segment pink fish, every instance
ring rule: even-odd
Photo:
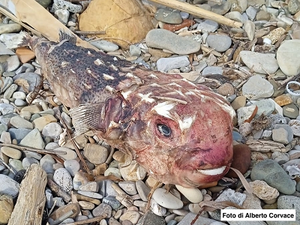
[[[71,40],[62,40],[59,44],[36,38],[31,38],[30,44],[42,69],[42,73],[49,82],[53,91],[63,104],[71,108],[71,114],[74,126],[78,133],[93,130],[102,139],[112,146],[128,154],[149,172],[153,177],[166,184],[178,184],[185,187],[192,187],[201,186],[218,180],[224,176],[229,169],[233,157],[232,134],[232,119],[234,115],[234,111],[225,99],[204,85],[195,84],[183,78],[177,74],[167,74],[146,69],[142,67],[106,54],[74,45]]]

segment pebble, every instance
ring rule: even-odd
[[[283,73],[289,76],[294,76],[300,73],[300,64],[298,60],[296,59],[300,57],[300,40],[289,40],[282,42],[282,43],[279,48],[278,48],[276,57],[277,57],[278,64]]]
[[[62,132],[62,129],[60,124],[56,122],[51,122],[44,126],[43,130],[42,131],[42,135],[46,137],[49,137],[55,140],[57,140]]]
[[[121,223],[122,222],[127,220],[131,222],[133,224],[137,224],[138,221],[141,216],[139,212],[131,210],[127,210],[120,218]]]
[[[45,126],[50,123],[57,122],[57,119],[52,115],[44,115],[38,118],[33,120],[33,123],[34,127],[40,131],[42,131]]]
[[[67,169],[71,176],[74,177],[77,172],[79,171],[80,167],[80,165],[78,161],[74,159],[72,160],[68,160],[64,161],[64,165],[65,169]]]
[[[277,201],[278,209],[295,209],[296,213],[296,221],[299,221],[300,219],[300,198],[295,196],[281,195],[278,199]]]
[[[271,74],[276,72],[278,68],[278,64],[276,59],[275,58],[275,54],[267,53],[268,54],[255,52],[247,51],[241,51],[240,53],[240,57],[247,67],[255,72],[263,74]],[[264,62],[263,64],[261,63]]]
[[[273,140],[281,143],[286,144],[290,143],[293,139],[293,132],[289,125],[275,125],[275,129],[272,130],[272,138]]]
[[[0,184],[1,182],[0,189],[0,195],[7,195],[12,197],[13,198],[17,197],[20,188],[20,184],[16,182],[16,181],[9,177],[5,175],[1,174],[0,175]]]
[[[299,115],[299,110],[297,106],[293,103],[283,106],[283,115],[292,119],[296,119]]]
[[[216,66],[207,66],[207,67],[203,69],[202,74],[202,76],[213,75],[211,74],[219,75],[223,74],[223,70],[222,67]]]
[[[165,208],[161,206],[152,198],[150,201],[150,208],[153,213],[159,216],[165,216],[167,212],[166,208]]]
[[[105,162],[108,156],[108,151],[106,147],[96,144],[87,143],[84,149],[84,155],[91,163],[96,164],[96,165],[101,164]]]
[[[89,43],[98,48],[101,50],[108,52],[112,52],[118,50],[119,48],[119,46],[111,42],[105,40],[97,39],[95,40],[91,40]]]
[[[180,24],[182,22],[182,18],[179,11],[177,10],[165,8],[159,8],[156,12],[154,16],[156,20],[171,24]]]
[[[59,9],[54,12],[54,13],[57,17],[59,21],[65,25],[68,23],[69,15],[70,17],[70,12],[67,10],[63,9]]]
[[[173,52],[177,54],[185,55],[186,54],[190,54],[196,52],[200,50],[200,43],[194,40],[193,37],[182,37],[175,34],[167,30],[161,29],[152,29],[154,30],[150,30],[146,36],[146,43],[148,47],[150,47],[162,49],[166,49]]]
[[[209,46],[210,47],[219,52],[224,52],[231,46],[232,42],[231,38],[229,36],[225,35],[221,35],[217,34],[218,35],[212,34],[211,34],[207,37],[206,41]]]
[[[70,174],[67,169],[63,168],[58,168],[60,169],[55,170],[53,177],[53,179],[64,191],[69,192],[73,189],[73,183],[72,178]]]
[[[183,67],[190,65],[190,63],[187,56],[177,56],[179,57],[164,58],[160,58],[157,62],[157,70],[164,72],[167,72],[173,69],[175,69]]]
[[[103,197],[101,194],[93,192],[87,191],[82,191],[78,190],[78,194],[88,197],[96,199],[102,199]]]
[[[292,103],[293,101],[290,95],[286,94],[282,94],[284,95],[277,96],[274,100],[279,106],[284,106]]]
[[[34,158],[29,157],[25,157],[24,159],[23,157],[22,164],[23,168],[26,170],[33,164],[39,164],[39,160]]]
[[[40,164],[43,169],[44,170],[45,170],[47,174],[53,174],[54,172],[53,166],[55,162],[52,156],[47,154],[43,156],[40,161]]]
[[[7,156],[14,159],[20,159],[22,155],[22,152],[20,150],[13,148],[5,146],[3,146],[2,148],[1,146],[1,150],[0,152],[1,152]]]
[[[139,180],[135,182],[136,186],[136,189],[140,197],[143,201],[147,201],[148,200],[148,196],[150,192],[150,189],[143,181]]]
[[[141,54],[141,50],[138,46],[134,45],[130,45],[129,49],[130,53],[131,56],[135,56],[139,57]]]
[[[293,135],[298,136],[300,136],[300,120],[290,120],[288,124],[290,127],[293,133]]]
[[[160,216],[157,215],[150,211],[147,211],[143,217],[141,219],[141,224],[146,225],[164,225],[166,224],[164,219]]]
[[[224,190],[218,197],[215,201],[219,202],[222,201],[230,201],[240,206],[242,206],[242,205],[246,198],[246,194],[242,193],[236,192],[232,189],[228,188],[229,189]]]
[[[179,185],[175,185],[176,187],[180,192],[181,193],[191,202],[194,203],[198,203],[202,201],[203,200],[203,196],[201,192],[198,188],[186,188]]]
[[[16,128],[22,128],[33,129],[33,124],[27,120],[19,116],[15,116],[10,119],[10,124]]]
[[[31,131],[20,141],[20,145],[27,146],[27,147],[31,147],[39,149],[44,149],[45,145],[45,144],[41,135],[41,134],[38,129],[37,130],[36,128]]]
[[[118,184],[127,194],[132,195],[138,194],[137,193],[135,182],[131,181],[120,181]]]
[[[107,214],[107,218],[111,217],[112,211],[111,205],[110,207],[108,204],[102,203],[95,208],[94,209],[92,212],[93,216],[95,217],[100,216],[106,214]]]
[[[12,197],[8,195],[1,195],[0,198],[0,224],[7,224],[9,220],[14,207],[14,205]]]
[[[89,182],[85,184],[84,184],[79,187],[79,190],[83,191],[98,192],[99,190],[99,186],[97,182]]]
[[[267,98],[272,96],[274,92],[274,90],[272,85],[270,82],[263,78],[259,75],[253,75],[255,76],[251,76],[248,81],[244,84],[242,88],[242,92],[244,96],[250,99],[254,99]]]
[[[270,186],[275,188],[280,192],[284,194],[293,194],[295,191],[295,187],[296,185],[294,181],[290,178],[279,164],[272,160],[268,159],[259,162],[255,164],[251,172],[251,179],[252,181],[257,180],[263,180],[267,182]]]
[[[67,154],[62,154],[58,153],[56,154],[65,160],[73,160],[77,158],[77,155],[75,151],[71,149],[64,147],[59,147],[52,150],[57,151],[62,151],[66,153]]]
[[[10,99],[15,91],[16,91],[18,87],[19,86],[15,84],[11,84],[6,90],[3,95],[4,98],[6,99]]]
[[[29,129],[23,128],[16,129],[18,128],[11,128],[7,131],[10,133],[12,139],[15,139],[19,144],[21,140],[28,134],[33,130]]]
[[[204,21],[198,24],[197,29],[198,30],[199,30],[203,33],[207,32],[208,33],[212,33],[216,31],[218,29],[219,25],[217,22],[210,20],[204,20]]]
[[[250,123],[251,121],[254,117],[255,116],[258,109],[258,107],[256,105],[252,104],[252,105],[239,108],[237,111],[238,120],[238,124],[241,126],[242,124],[246,122]]]
[[[259,198],[265,201],[266,204],[270,204],[274,203],[279,195],[279,194],[278,190],[270,186],[264,181],[259,180],[255,180],[255,181],[249,183],[253,190],[253,193]]]
[[[178,209],[182,208],[183,204],[183,202],[179,199],[177,198],[169,192],[162,188],[157,188],[154,192],[152,196],[152,197],[155,201],[156,202],[163,207],[170,209]]]

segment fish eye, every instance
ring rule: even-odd
[[[158,131],[164,136],[166,137],[170,137],[172,132],[170,128],[171,127],[166,126],[168,125],[162,124],[157,124]]]

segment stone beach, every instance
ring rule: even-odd
[[[179,73],[189,81],[207,85],[220,94],[229,101],[236,112],[233,135],[235,156],[234,167],[240,170],[253,190],[253,194],[248,194],[240,180],[232,171],[214,186],[188,189],[177,185],[166,185],[156,186],[157,181],[140,166],[127,155],[117,149],[112,148],[100,139],[91,130],[74,138],[80,153],[92,174],[85,173],[84,165],[80,160],[75,146],[68,136],[73,127],[68,109],[59,102],[41,73],[39,64],[30,53],[20,51],[17,45],[22,27],[0,14],[0,170],[0,224],[9,224],[9,219],[17,200],[24,173],[35,163],[46,172],[48,183],[45,189],[39,191],[46,199],[43,224],[70,224],[81,221],[77,224],[126,225],[160,225],[209,224],[249,224],[249,222],[220,221],[220,210],[205,210],[202,205],[225,201],[231,202],[236,206],[248,209],[296,209],[296,222],[274,221],[251,222],[251,224],[283,225],[287,224],[300,225],[300,113],[300,76],[300,1],[288,1],[260,0],[206,1],[194,0],[189,3],[243,23],[242,28],[233,28],[205,19],[159,5],[150,3],[155,9],[156,28],[149,31],[142,42],[133,44],[126,50],[109,40],[90,39],[84,35],[80,36],[104,52],[150,68],[168,73]],[[82,13],[83,9],[82,4],[62,0],[38,1],[71,30],[78,29],[77,13]],[[101,218],[96,222],[88,222],[94,218]],[[152,198],[147,198],[154,187]],[[24,55],[30,56],[24,61]],[[38,89],[41,81],[42,87]]]

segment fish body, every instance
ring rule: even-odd
[[[128,154],[149,172],[153,177],[166,184],[178,184],[185,187],[201,186],[218,180],[224,176],[229,169],[233,154],[232,145],[232,120],[234,111],[222,96],[215,93],[206,86],[193,83],[176,74],[167,74],[156,71],[148,70],[142,67],[103,53],[77,46],[67,40],[55,43],[36,38],[32,38],[31,46],[42,69],[42,74],[49,82],[53,91],[63,104],[69,106],[75,129],[80,132],[92,129],[102,139],[112,146]]]

